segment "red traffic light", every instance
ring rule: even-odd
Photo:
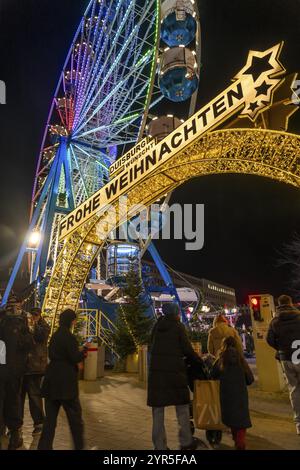
[[[249,296],[250,306],[252,309],[253,313],[253,317],[255,321],[262,322],[263,320],[262,314],[261,311],[261,307],[260,303],[261,299],[260,296]]]

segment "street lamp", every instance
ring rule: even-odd
[[[31,233],[29,237],[29,247],[32,248],[37,248],[41,240],[41,233],[38,231],[36,230],[32,232]]]

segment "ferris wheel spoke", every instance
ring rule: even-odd
[[[127,117],[125,113],[125,117],[120,119],[115,122],[105,126],[104,125],[99,128],[94,129],[94,132],[100,131],[104,131],[106,132],[108,136],[113,135],[118,135],[122,133],[122,131],[127,131],[125,132],[129,134],[130,130],[129,132],[128,126],[131,125],[140,117],[143,110],[142,103],[141,104],[141,108],[135,112],[135,113],[128,116]],[[131,141],[132,133],[130,137],[130,143]],[[124,139],[123,137],[122,143],[124,143]],[[139,125],[135,127],[138,129]],[[129,104],[128,109],[130,106]],[[122,125],[121,127],[119,126]]]
[[[80,72],[79,68],[83,42],[82,31],[82,25],[81,28],[81,36],[80,43],[74,44],[73,48],[72,57],[73,66],[76,68],[72,70],[72,80],[74,74],[74,86],[72,90],[74,98],[74,102],[76,103],[77,93],[77,89],[79,80]]]
[[[144,109],[145,101],[147,93],[143,93],[148,90],[148,82],[144,81],[144,83],[141,87],[137,87],[138,81],[143,72],[141,72],[136,76],[132,85],[133,92],[130,90],[125,90],[126,92],[125,96],[122,102],[118,103],[118,107],[121,111],[115,115],[115,120],[116,124],[121,118],[121,117],[126,116],[132,106],[132,95],[134,91],[134,95],[135,105],[139,105],[141,109],[134,109],[135,113],[139,112],[142,113]],[[139,101],[141,97],[145,99],[143,101]]]
[[[90,197],[88,191],[86,187],[84,178],[81,172],[81,169],[78,162],[77,157],[75,153],[72,144],[70,147],[73,160],[75,164],[77,170],[78,170],[81,180],[82,184],[85,194],[86,198]],[[71,165],[73,169],[73,165],[71,163]],[[72,163],[72,158],[71,161]]]
[[[137,84],[138,80],[140,80],[140,83],[143,87],[143,89],[148,87],[148,83],[149,77],[144,72],[144,67],[148,64],[151,59],[153,54],[152,51],[147,51],[138,62],[134,65],[134,69],[127,67],[129,73],[124,78],[124,74],[126,70],[126,66],[123,66],[123,80],[116,85],[111,91],[109,97],[115,97],[114,102],[117,101],[117,109],[122,109],[123,103],[119,104],[118,97],[123,95],[122,90],[117,95],[116,92],[121,86],[125,85],[125,100],[126,100],[129,90],[127,85],[127,81],[132,77],[130,89],[132,93],[131,103],[138,99],[141,93],[138,93],[135,97],[133,91]],[[102,102],[97,109],[93,111],[91,118],[95,116],[99,111],[105,103]],[[121,77],[118,78],[121,80]],[[141,84],[144,82],[144,85]],[[140,47],[139,51],[140,53]]]
[[[97,87],[98,79],[101,75],[101,70],[98,69],[104,56],[109,57],[105,48],[111,39],[111,36],[113,32],[113,29],[117,20],[119,11],[121,8],[123,2],[119,1],[117,6],[116,13],[110,25],[108,30],[105,31],[106,25],[109,20],[109,15],[112,9],[112,2],[106,12],[105,21],[102,28],[102,33],[99,39],[98,44],[100,48],[101,42],[104,31],[105,35],[104,42],[101,48],[98,52],[98,59],[95,64],[94,71],[90,75],[90,80],[87,86],[88,90],[91,84],[91,88],[87,97],[86,94],[82,97],[85,103],[89,102],[94,92]],[[130,12],[129,7],[125,16],[126,19]],[[78,113],[82,111],[80,106],[78,106]],[[79,117],[77,113],[76,118],[76,124]],[[125,22],[123,17],[122,24]],[[104,51],[107,53],[104,55]]]
[[[75,205],[81,204],[85,200],[93,193],[95,185],[97,184],[97,179],[94,175],[92,169],[87,165],[86,160],[80,160],[78,157],[77,160],[76,168],[74,168],[72,172],[76,173],[73,180],[73,185],[75,193]]]
[[[142,91],[148,88],[148,80],[143,80],[148,77],[143,74],[143,70],[141,67],[142,63],[140,62],[134,65],[134,70],[129,71],[128,75],[124,77],[122,81],[119,81],[106,97],[105,99],[101,101],[94,111],[89,116],[86,122],[81,125],[74,133],[75,136],[83,136],[88,134],[94,132],[93,129],[89,129],[86,133],[78,134],[78,132],[86,127],[90,122],[99,112],[103,108],[107,102],[109,102],[112,96],[116,96],[116,93],[119,92],[118,96],[122,96],[120,90],[123,86],[125,93],[125,98],[123,99],[123,103],[118,103],[118,107],[122,105],[128,98],[130,92],[132,93],[139,79],[143,79]],[[149,58],[149,54],[146,52],[144,59],[144,65],[148,63]],[[127,84],[129,78],[132,78],[131,88],[128,90]],[[141,92],[137,93],[137,98],[140,98]],[[137,71],[136,75],[133,74],[133,71]],[[131,105],[132,107],[132,100]]]
[[[106,69],[106,65],[109,64],[109,70],[105,74],[105,80],[103,76],[102,78],[103,80],[99,88],[96,93],[91,102],[89,102],[89,97],[87,100],[87,105],[90,109],[99,97],[108,79],[116,68],[118,66],[120,66],[120,59],[124,54],[130,42],[135,35],[137,35],[140,26],[144,21],[147,14],[147,9],[141,17],[138,22],[131,31],[125,41],[122,41],[121,48],[112,64],[109,63],[109,59],[111,56],[111,50],[106,51],[106,58],[99,72],[99,78]],[[130,12],[129,7],[122,21],[121,25],[119,29],[123,26]],[[115,46],[120,34],[117,33],[114,38],[113,46]],[[76,130],[81,130],[82,126],[81,124]],[[96,85],[94,89],[95,92]],[[79,124],[83,121],[81,120]]]
[[[83,67],[82,79],[80,85],[78,93],[78,100],[77,104],[78,112],[82,107],[84,101],[84,97],[86,90],[88,79],[88,75],[93,68],[93,57],[92,53],[87,55],[87,60],[85,60],[85,64]],[[88,43],[90,38],[93,27],[94,29],[94,36],[93,41],[91,45],[91,51],[95,51],[95,55],[96,55],[101,45],[101,41],[99,37],[97,47],[96,44],[96,40],[97,34],[96,34],[99,30],[101,22],[101,16],[102,12],[100,9],[95,26],[92,25],[93,15],[91,16],[90,21],[91,22],[89,30]],[[102,9],[104,4],[102,4]]]
[[[89,142],[86,140],[82,140],[72,139],[72,144],[74,145],[76,144],[82,148],[82,147],[85,149],[89,149],[90,153],[91,154],[95,157],[100,158],[105,158],[109,161],[109,165],[112,162],[107,155],[103,152],[103,148],[100,148],[97,144],[96,146],[93,142]]]
[[[97,157],[91,153],[89,153],[78,145],[74,145],[77,149],[85,155],[89,157],[89,158],[93,160],[99,165],[106,171],[108,172],[109,170],[108,166],[107,166],[101,161],[99,157]],[[103,154],[103,157],[105,157],[107,156]]]
[[[51,158],[45,166],[41,168],[42,169],[38,172],[38,176],[42,176],[44,172],[46,172],[51,166],[53,162],[55,157],[54,157],[52,158]]]
[[[102,27],[94,53],[96,59],[95,58],[91,66],[90,70],[86,69],[89,74],[89,79],[85,75],[82,81],[83,87],[80,93],[80,102],[78,106],[78,113],[80,113],[83,104],[86,100],[86,94],[89,92],[90,86],[95,84],[95,80],[99,69],[100,62],[102,58],[102,51],[104,50],[105,44],[109,39],[114,26],[117,19],[117,16],[121,7],[121,2],[118,3],[116,13],[112,21],[109,25],[109,29],[106,27],[109,22],[109,16],[111,12],[112,8],[112,2],[109,6],[103,20],[102,17],[104,6],[104,2],[103,2],[100,9],[97,22],[96,29],[94,32],[94,38],[92,48],[93,51],[96,40],[96,35],[102,20]],[[104,40],[104,44],[102,44],[103,40],[103,36],[105,36]],[[92,58],[90,54],[89,59]],[[76,115],[77,120],[78,115]]]
[[[137,74],[133,79],[131,86],[132,87],[129,91],[126,86],[128,79],[131,74],[125,77],[122,82],[119,82],[111,91],[104,100],[103,100],[92,114],[89,121],[93,118],[92,117],[96,116],[99,112],[114,95],[118,92],[121,97],[122,95],[122,90],[119,89],[123,88],[125,95],[122,102],[118,104],[118,108],[122,110],[122,112],[115,116],[116,121],[122,115],[126,113],[132,105],[132,96],[130,96],[135,89],[137,82],[142,74],[142,69],[139,69]],[[80,138],[85,136],[105,129],[110,127],[114,125],[112,122],[107,125],[103,125],[96,128],[92,128],[86,131],[81,134],[74,133],[75,137]],[[148,82],[144,82],[138,93],[136,93],[135,100],[136,102],[148,86]],[[128,104],[125,109],[124,108],[124,104]],[[144,111],[142,107],[141,112]],[[89,123],[87,121],[86,125]]]
[[[144,68],[149,62],[153,56],[154,53],[153,48],[143,54],[141,58],[136,62],[134,66],[134,70],[139,70],[137,77],[134,80],[131,86],[133,90],[135,86],[136,79],[140,77],[144,79],[148,84],[149,76],[143,73],[144,72]],[[135,57],[139,57],[142,53],[142,49],[144,48],[144,44],[142,41],[138,41],[137,37],[136,43],[131,45],[135,50]],[[153,25],[152,21],[148,26],[148,28],[145,33],[145,37],[149,36],[148,35]],[[120,78],[121,80],[126,70],[127,64],[126,62],[123,67],[123,72]],[[130,54],[127,57],[127,63],[129,60]]]
[[[59,107],[58,99],[56,97],[55,99],[56,109],[57,109],[61,122],[62,126],[67,127],[67,122],[68,120],[67,111],[64,119],[64,115],[63,117],[62,113]]]

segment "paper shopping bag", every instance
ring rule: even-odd
[[[194,383],[193,414],[195,427],[200,429],[209,430],[222,430],[226,429],[222,422],[221,416],[220,395],[220,382],[216,380],[196,380]]]

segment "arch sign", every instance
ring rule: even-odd
[[[246,64],[234,78],[234,83],[180,126],[168,136],[156,145],[154,140],[149,142],[145,139],[134,147],[130,152],[120,159],[123,165],[121,171],[107,184],[62,220],[59,231],[59,239],[63,239],[98,213],[100,208],[102,210],[143,179],[147,178],[176,154],[192,143],[196,139],[218,126],[240,110],[240,117],[249,117],[253,122],[263,112],[272,105],[274,92],[281,83],[285,70],[279,61],[279,57],[282,46],[282,42],[263,52],[250,51]],[[112,164],[111,175],[113,175],[116,164]]]
[[[282,181],[300,188],[300,137],[283,131],[287,126],[288,117],[298,108],[290,104],[298,102],[296,94],[292,91],[291,82],[295,77],[285,77],[285,70],[278,59],[283,44],[278,44],[264,52],[250,51],[245,65],[239,73],[235,76],[231,85],[159,143],[146,139],[133,148],[131,152],[121,157],[121,163],[111,168],[111,181],[63,219],[59,228],[59,237],[63,245],[53,270],[45,296],[43,310],[52,319],[52,332],[56,325],[58,314],[65,308],[77,309],[81,294],[92,265],[100,250],[104,247],[109,234],[120,225],[139,213],[141,204],[147,207],[188,180],[197,176],[222,173],[256,174]],[[126,207],[122,208],[121,201],[126,194]],[[281,131],[268,130],[269,126]]]

